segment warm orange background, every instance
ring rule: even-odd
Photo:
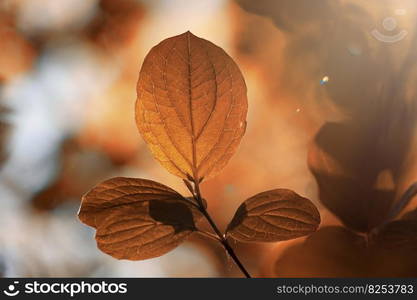
[[[134,120],[134,106],[138,73],[144,57],[151,47],[166,38],[188,30],[222,47],[239,65],[247,83],[249,104],[247,131],[237,152],[221,174],[202,185],[202,193],[215,220],[223,230],[241,202],[256,193],[275,188],[288,188],[313,201],[322,213],[322,225],[341,225],[340,219],[319,202],[317,182],[308,167],[307,158],[316,135],[327,121],[352,125],[360,128],[350,135],[344,132],[332,135],[328,143],[343,145],[341,152],[346,164],[333,166],[333,174],[353,177],[379,189],[392,191],[394,203],[417,177],[415,126],[416,117],[417,5],[414,0],[347,1],[343,0],[292,1],[161,0],[1,0],[0,5],[0,91],[2,120],[10,124],[2,148],[6,154],[0,175],[0,276],[185,276],[241,276],[232,261],[218,245],[201,237],[193,237],[186,243],[163,257],[141,262],[117,261],[96,249],[93,230],[81,224],[76,216],[81,196],[100,181],[115,176],[143,177],[161,182],[188,196],[187,190],[180,179],[168,173],[152,157],[137,130]],[[275,244],[251,244],[231,243],[253,276],[278,276],[276,262],[287,248],[303,241],[299,239]],[[284,276],[361,276],[356,271],[336,262],[328,266],[328,273],[322,275],[311,260],[320,260],[320,252],[343,253],[338,259],[346,261],[355,250],[347,250],[355,241],[336,233],[334,239],[325,236],[322,243],[338,243],[349,246],[332,249],[315,248],[312,259],[306,258],[307,269],[297,265],[297,260],[286,260]],[[370,34],[375,29],[391,36],[404,28],[407,37],[395,43],[383,43]],[[356,215],[373,221],[376,212],[360,208],[363,199],[353,198],[351,206]],[[397,27],[388,32],[381,22],[389,15],[396,19]],[[359,174],[377,164],[377,176],[371,181]],[[404,275],[401,264],[375,274]],[[417,207],[415,201],[406,206],[407,211]],[[330,79],[325,85],[320,82],[326,75]],[[380,161],[388,162],[378,170]]]

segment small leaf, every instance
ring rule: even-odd
[[[103,182],[95,187],[83,197],[78,217],[82,222],[97,229],[96,238],[98,248],[104,252],[118,259],[141,260],[160,256],[172,250],[187,238],[189,234],[196,230],[195,223],[201,218],[201,213],[187,200],[178,193],[170,188],[154,181],[142,179],[116,177]]]
[[[137,87],[136,120],[139,131],[149,147],[154,157],[170,172],[182,178],[198,182],[205,178],[213,176],[223,168],[235,152],[245,131],[246,125],[247,105],[246,86],[242,75],[237,65],[225,51],[207,40],[197,37],[190,32],[166,39],[151,49],[144,61],[140,73]]]
[[[183,181],[190,192],[190,193],[194,195],[195,193],[194,188],[188,180],[183,179]]]
[[[291,190],[283,189],[275,189],[258,194],[248,199],[239,207],[227,229],[227,234],[237,240],[245,242],[273,242],[287,240],[311,234],[312,232],[316,231],[320,223],[320,216],[318,210],[311,201],[300,196]]]

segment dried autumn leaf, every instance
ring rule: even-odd
[[[192,178],[196,181],[213,176],[223,168],[235,152],[245,131],[247,108],[246,86],[242,75],[237,65],[221,48],[206,40],[196,37],[191,32],[186,33],[166,39],[151,49],[145,59],[141,69],[137,87],[138,98],[136,104],[136,123],[141,134],[149,146],[154,157],[170,172],[185,179]]]
[[[283,189],[276,189],[260,193],[248,199],[239,207],[227,229],[227,234],[237,240],[245,242],[273,242],[287,240],[307,235],[316,231],[320,223],[320,216],[318,210],[311,201],[300,196],[291,190]]]
[[[79,215],[79,219],[84,223],[97,229],[96,238],[98,248],[117,259],[142,260],[160,256],[170,251],[176,247],[196,229],[195,224],[201,216],[200,212],[178,193],[170,188],[154,181],[142,179],[118,177],[103,182],[95,187],[83,197]]]

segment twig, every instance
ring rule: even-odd
[[[234,261],[241,271],[247,278],[252,278],[248,272],[238,258],[233,249],[230,245],[227,240],[224,236],[220,231],[215,223],[207,211],[204,205],[201,194],[199,186],[199,182],[193,181],[194,185],[194,189],[195,193],[193,195],[196,201],[199,205],[200,210],[207,220],[216,234],[218,238],[216,238],[223,246],[227,252]]]

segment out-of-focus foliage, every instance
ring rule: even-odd
[[[210,200],[209,208],[222,228],[226,227],[241,201],[261,191],[281,187],[289,188],[319,205],[323,223],[337,228],[320,230],[310,238],[312,251],[294,259],[322,261],[323,268],[307,267],[301,270],[288,254],[289,248],[305,241],[284,242],[279,245],[235,244],[239,257],[248,264],[251,273],[272,276],[291,273],[295,276],[356,276],[364,273],[353,264],[333,264],[335,256],[350,262],[365,255],[363,235],[351,230],[367,231],[377,226],[389,241],[399,236],[407,237],[411,230],[398,235],[392,232],[402,232],[403,225],[391,225],[382,230],[381,218],[391,214],[404,193],[417,178],[415,117],[416,89],[415,42],[417,13],[415,0],[356,1],[352,0],[289,1],[211,0],[194,1],[180,0],[2,0],[0,4],[0,68],[2,121],[11,125],[0,153],[5,153],[0,176],[0,275],[8,276],[238,276],[221,247],[196,236],[163,257],[141,262],[116,261],[97,251],[93,237],[94,233],[75,220],[80,197],[87,189],[107,178],[117,176],[153,178],[186,195],[182,182],[169,175],[157,165],[138,136],[134,116],[138,71],[145,55],[156,42],[189,30],[223,47],[235,60],[245,77],[249,98],[248,129],[239,149],[220,175],[202,186],[203,195]],[[405,276],[417,268],[404,257],[415,255],[408,250],[379,248],[375,260],[379,262],[372,270],[374,276]],[[378,41],[370,33],[374,28],[387,35],[395,35],[404,29],[408,33],[402,41],[390,44]],[[417,202],[413,196],[395,220],[413,215]],[[383,20],[391,15],[397,22],[397,29],[385,31]],[[265,267],[275,265],[277,270],[264,272],[257,267],[262,263]],[[339,240],[350,252],[342,251],[333,240]],[[267,261],[258,255],[271,248]],[[288,259],[284,264],[279,254],[285,252]],[[323,162],[329,162],[331,169],[324,167]],[[313,242],[330,239],[332,243]],[[320,84],[326,75],[329,82]]]
[[[2,153],[8,153],[8,158],[4,163],[0,177],[0,192],[2,199],[0,242],[0,273],[5,276],[176,276],[212,276],[224,269],[218,261],[227,259],[220,254],[219,259],[206,249],[211,246],[197,238],[185,244],[179,249],[153,263],[116,263],[98,252],[92,238],[93,232],[86,229],[75,220],[80,196],[92,186],[114,174],[149,176],[156,171],[148,163],[151,159],[142,150],[134,120],[135,87],[141,59],[149,47],[142,33],[151,27],[143,25],[154,20],[157,14],[149,11],[155,9],[159,13],[165,14],[170,10],[164,3],[130,0],[114,0],[75,1],[59,0],[11,1],[5,0],[0,3],[0,33],[3,42],[0,52],[1,101],[7,109],[2,109],[1,123],[11,123],[11,134],[1,149]],[[179,261],[175,267],[171,261]],[[1,140],[5,137],[2,129]]]
[[[410,195],[406,201],[401,197],[404,192],[416,179],[415,167],[416,163],[415,146],[417,95],[413,86],[417,70],[415,49],[417,45],[417,32],[415,28],[416,6],[412,1],[397,2],[388,0],[363,3],[355,1],[257,1],[237,0],[239,7],[250,14],[247,27],[238,22],[240,33],[236,41],[246,59],[252,63],[251,58],[267,60],[270,55],[256,45],[278,43],[269,37],[274,35],[281,40],[278,57],[284,58],[276,66],[280,71],[261,65],[260,70],[274,79],[269,83],[271,91],[307,101],[297,100],[300,108],[314,124],[314,140],[309,146],[308,165],[318,185],[318,199],[350,230],[341,229],[319,231],[301,245],[294,246],[278,258],[276,271],[271,273],[282,276],[386,276],[392,272],[393,276],[404,276],[415,273],[415,264],[408,262],[400,246],[388,251],[378,242],[370,247],[374,240],[395,239],[392,233],[397,232],[400,241],[411,244],[414,228],[412,224],[402,225],[395,223],[386,224],[411,203],[416,193]],[[373,29],[392,37],[405,29],[408,35],[395,43],[386,43],[372,35]],[[383,257],[392,261],[398,268],[369,267],[369,263],[359,264],[367,259],[367,255],[371,256],[370,263],[375,263]],[[346,264],[338,261],[340,252],[345,253],[346,259],[358,257],[358,263]],[[339,245],[327,245],[332,235],[336,241],[340,235],[340,245],[349,250],[338,251]],[[312,262],[306,262],[304,268],[297,263],[304,257]],[[386,24],[393,18],[395,23],[391,31]],[[267,18],[273,25],[254,26],[263,23]],[[366,239],[349,230],[364,232]],[[328,257],[334,257],[334,264],[325,263]],[[365,246],[358,247],[356,240],[361,240]]]

